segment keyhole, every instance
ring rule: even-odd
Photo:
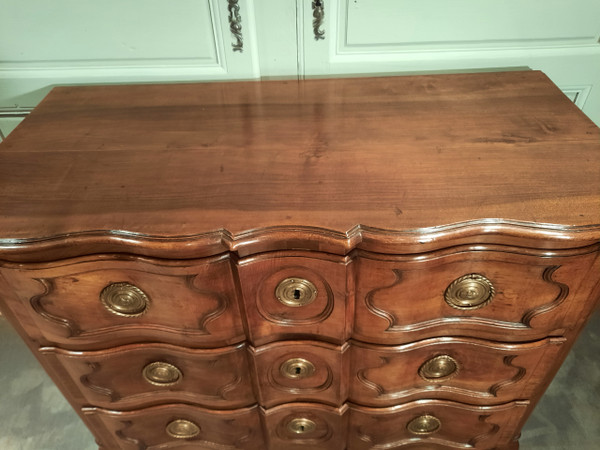
[[[294,289],[293,295],[296,300],[300,299],[301,293],[299,289]]]
[[[302,425],[300,427],[301,432],[304,432],[305,431],[305,427],[306,426]]]
[[[295,374],[297,374],[297,375],[301,374],[302,371],[300,367],[296,367],[295,370]]]

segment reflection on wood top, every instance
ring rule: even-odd
[[[585,237],[586,243],[600,239],[600,195],[600,131],[540,71],[274,82],[233,82],[197,84],[57,87],[0,146],[0,244],[7,248],[25,240],[93,234],[98,242],[109,234],[125,236],[129,233],[165,238],[195,235],[225,230],[221,235],[233,240],[247,232],[272,227],[302,228],[346,238],[362,227],[400,232],[467,222],[514,223],[527,229],[528,223],[561,225],[545,229]]]

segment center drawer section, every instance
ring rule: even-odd
[[[348,295],[352,288],[352,277],[347,277],[347,267],[352,259],[344,257],[314,252],[272,252],[243,259],[238,262],[239,276],[243,294],[250,341],[256,346],[270,342],[288,339],[318,339],[342,345],[349,337],[351,330],[352,297]]]
[[[268,344],[257,348],[250,347],[252,358],[254,375],[260,404],[265,407],[270,407],[287,402],[311,401],[338,406],[344,403],[348,397],[349,347],[348,343],[338,346],[329,343],[314,341],[286,341]]]

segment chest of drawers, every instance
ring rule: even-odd
[[[600,131],[539,71],[287,82],[75,87],[56,88],[0,146],[0,307],[94,435],[101,449],[465,449],[517,449],[519,431],[560,365],[600,296]]]

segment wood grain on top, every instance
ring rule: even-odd
[[[57,87],[0,146],[0,252],[29,241],[89,234],[99,241],[107,234],[134,234],[164,238],[189,236],[224,230],[231,240],[253,230],[282,226],[321,230],[346,236],[359,225],[369,228],[420,234],[422,228],[481,221],[488,223],[555,224],[548,233],[571,234],[584,230],[587,238],[600,240],[600,131],[540,71],[327,80],[195,84]]]

